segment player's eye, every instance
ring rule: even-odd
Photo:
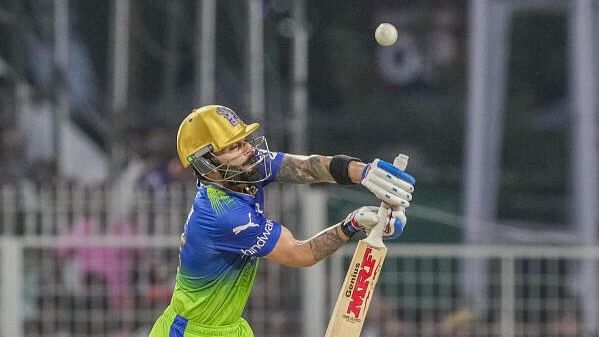
[[[229,146],[218,152],[215,152],[215,155],[220,155],[228,153],[234,151],[238,149],[240,145],[240,143],[236,143]]]

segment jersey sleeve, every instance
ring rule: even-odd
[[[281,225],[274,221],[265,217],[246,205],[239,204],[221,217],[218,221],[220,225],[216,234],[213,244],[216,249],[234,253],[242,254],[246,256],[253,256],[262,257],[270,253],[275,246],[281,234]]]
[[[282,152],[269,152],[268,157],[269,155],[271,170],[272,174],[271,175],[268,179],[263,182],[264,186],[275,180],[278,175],[281,165],[283,159],[285,154]]]

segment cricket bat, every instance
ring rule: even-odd
[[[372,297],[387,251],[382,239],[383,233],[386,223],[380,220],[366,238],[359,241],[332,313],[326,332],[325,337],[359,337]],[[408,156],[401,154],[395,158],[393,165],[405,171],[408,160]],[[381,202],[379,210],[379,219],[384,215],[385,203]]]

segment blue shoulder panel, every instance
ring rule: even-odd
[[[265,180],[263,185],[265,186],[267,185],[271,182],[275,180],[278,175],[281,165],[282,161],[284,157],[284,153],[280,152],[270,152],[268,155],[270,162],[272,174],[269,178],[270,179]]]

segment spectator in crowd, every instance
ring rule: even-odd
[[[72,225],[68,232],[63,234],[63,239],[70,241],[56,250],[56,255],[63,266],[68,261],[74,267],[65,269],[69,274],[63,275],[63,279],[68,283],[67,287],[71,293],[76,309],[80,312],[98,310],[105,312],[97,318],[102,317],[106,320],[105,324],[110,325],[110,317],[114,318],[131,309],[134,304],[132,284],[136,249],[131,247],[123,247],[93,243],[94,235],[99,233],[99,225],[89,217],[84,217]],[[131,238],[135,235],[134,225],[127,222],[116,223],[109,227],[109,234],[120,239]],[[89,331],[94,331],[98,329],[90,325]]]
[[[371,306],[368,313],[368,319],[365,323],[362,334],[363,337],[411,337],[417,335],[418,331],[416,322],[402,319],[401,312],[395,300],[391,297],[385,296],[382,292],[377,290],[374,294],[373,303],[377,305]]]
[[[547,326],[545,337],[584,337],[588,336],[590,337],[593,335],[584,332],[584,326],[580,312],[573,310],[563,310],[563,309],[556,312],[551,316]]]
[[[474,312],[469,309],[464,307],[465,308],[460,308],[452,312],[445,317],[441,323],[440,327],[443,334],[448,336],[463,337],[475,337],[476,326],[478,322],[478,318]]]

